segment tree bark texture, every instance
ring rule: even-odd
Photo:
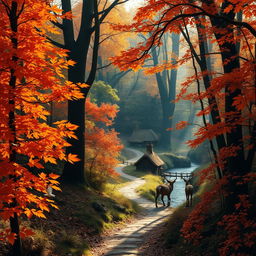
[[[9,105],[10,109],[9,114],[9,128],[12,134],[11,138],[9,140],[10,160],[11,164],[16,162],[16,157],[17,153],[14,145],[16,145],[17,141],[16,137],[15,116],[15,93],[14,91],[16,87],[16,83],[17,79],[15,75],[15,69],[11,68],[10,72],[9,89]],[[18,49],[18,42],[17,38],[18,26],[18,6],[17,2],[13,1],[10,8],[9,17],[10,25],[12,33],[11,38],[12,46],[14,53],[12,57],[12,61],[17,64],[18,58],[16,54],[16,50]],[[19,223],[18,217],[17,213],[13,213],[15,214],[10,218],[10,226],[11,232],[17,234],[12,248],[12,254],[15,256],[22,256],[22,249],[20,236]],[[10,205],[10,207],[16,207],[17,203],[14,198],[13,201]],[[17,176],[13,175],[8,178],[13,179],[14,182],[17,181]]]
[[[160,143],[162,147],[171,150],[171,131],[166,130],[172,127],[172,118],[174,113],[175,107],[175,103],[172,101],[175,100],[176,94],[177,69],[172,69],[171,72],[165,70],[160,73],[156,73],[156,78],[159,91],[162,108],[163,117],[162,122],[162,127]],[[179,35],[175,34],[171,34],[172,44],[172,52],[177,58],[179,55]],[[155,48],[152,49],[152,54],[154,66],[157,66],[159,62],[158,59],[158,55]],[[163,54],[166,61],[168,61],[167,51],[167,40],[165,37],[165,41],[163,47],[165,47],[166,49]],[[176,57],[171,59],[172,64],[176,64]]]

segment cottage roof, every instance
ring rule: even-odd
[[[136,163],[135,161],[135,165],[144,158],[145,158],[149,159],[152,163],[158,167],[162,166],[163,164],[164,166],[164,163],[157,154],[153,152],[154,153],[150,153],[146,152],[139,160],[138,159]]]
[[[158,141],[159,138],[158,137],[155,132],[151,129],[141,129],[139,130],[134,130],[132,134],[128,140],[130,142],[138,143],[147,142],[153,142]]]

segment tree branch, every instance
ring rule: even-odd
[[[64,49],[66,49],[64,45],[55,41],[49,37],[48,36],[46,37],[48,41],[49,41],[54,45],[57,47]]]
[[[224,16],[217,14],[213,14],[209,13],[202,8],[202,7],[192,4],[186,3],[181,3],[183,4],[172,5],[172,9],[171,7],[169,10],[173,9],[177,7],[186,6],[192,7],[196,9],[200,10],[203,15],[213,18],[221,19],[229,23],[230,24],[235,25],[239,27],[243,27],[247,28],[256,38],[256,30],[248,23],[240,21],[232,20]],[[194,13],[189,14],[182,14],[175,17],[181,16],[178,18],[187,17],[193,17],[198,16],[198,13]],[[172,22],[172,21],[173,20],[169,21]]]
[[[118,5],[122,4],[129,1],[130,0],[124,0],[119,2],[119,0],[114,0],[116,1],[113,1],[111,5],[107,8],[105,10],[101,11],[96,15],[100,16],[101,14],[101,17],[99,19],[99,24],[101,24],[113,8],[117,6]],[[95,28],[95,26],[92,27],[92,32],[94,32]]]
[[[62,30],[63,30],[63,24],[62,24],[58,22],[51,21],[52,24]]]

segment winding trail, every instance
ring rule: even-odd
[[[116,171],[123,177],[132,181],[131,183],[124,187],[119,190],[122,194],[128,198],[137,202],[140,206],[144,208],[144,213],[142,217],[105,240],[104,245],[105,246],[104,251],[105,251],[102,255],[107,256],[111,256],[142,255],[139,251],[139,247],[143,244],[145,235],[150,232],[165,220],[172,212],[173,210],[170,206],[169,208],[163,207],[155,208],[154,203],[150,201],[140,197],[135,191],[137,187],[144,184],[145,182],[143,179],[128,175],[122,172],[122,168],[126,165],[121,165],[116,168]],[[128,162],[132,163],[142,156],[142,152],[128,148],[136,154],[134,158],[129,160]]]

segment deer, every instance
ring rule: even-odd
[[[185,183],[185,187],[186,201],[186,207],[192,206],[192,202],[193,190],[194,189],[192,184],[190,184],[190,179],[181,178],[183,179]]]
[[[165,195],[168,197],[168,202],[167,207],[170,206],[170,201],[171,201],[170,197],[171,193],[173,190],[173,186],[177,178],[175,180],[171,181],[167,180],[164,176],[165,180],[169,183],[167,184],[162,184],[156,187],[155,204],[156,208],[158,207],[157,202],[158,196],[161,195],[161,199],[163,203],[163,206],[165,206],[164,200],[163,199]]]

